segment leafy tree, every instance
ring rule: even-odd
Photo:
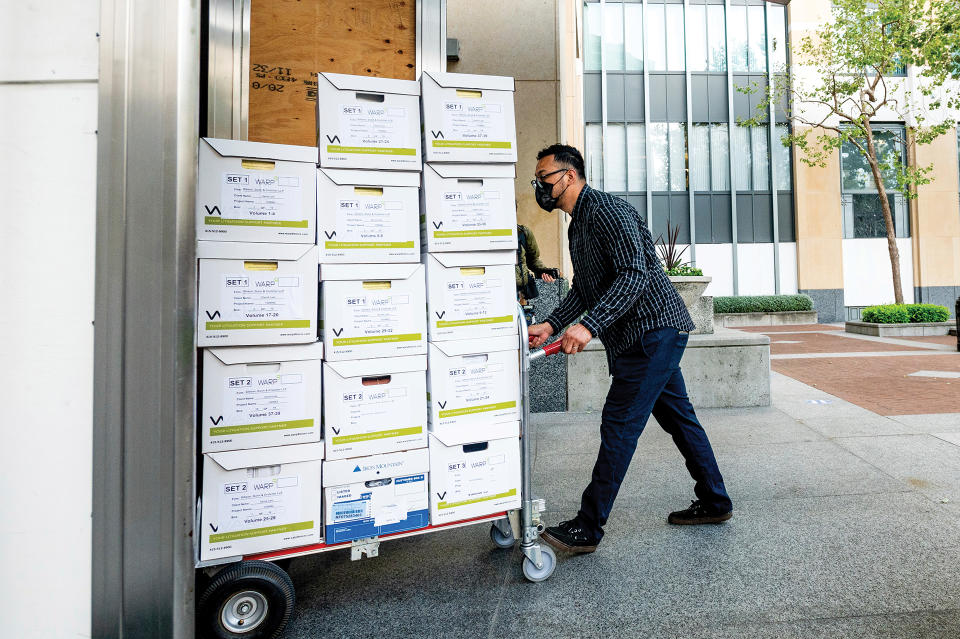
[[[758,114],[740,124],[759,126],[772,104],[785,105],[795,125],[793,133],[781,139],[784,145],[796,144],[802,161],[810,167],[821,167],[845,145],[855,147],[876,189],[885,224],[896,303],[903,303],[899,259],[893,218],[887,192],[892,187],[915,199],[917,186],[930,183],[932,166],[915,166],[915,146],[929,144],[955,127],[960,101],[958,83],[952,81],[960,79],[960,5],[957,0],[833,0],[830,20],[791,45],[789,68],[776,70],[775,80],[758,107]],[[873,122],[905,121],[907,137],[873,131]],[[747,93],[758,90],[756,86],[738,89]],[[912,78],[905,77],[904,69],[913,69]],[[901,149],[906,150],[907,163],[902,160]]]

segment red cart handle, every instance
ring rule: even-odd
[[[540,349],[531,350],[529,354],[529,359],[532,361],[544,357],[550,356],[561,352],[562,345],[562,341],[556,341]]]

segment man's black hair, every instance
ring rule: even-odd
[[[553,144],[540,151],[537,156],[537,160],[552,155],[557,164],[569,168],[574,169],[581,180],[585,179],[585,169],[584,160],[579,150],[572,146],[560,144]]]

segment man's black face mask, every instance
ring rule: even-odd
[[[554,187],[557,183],[552,184],[541,181],[543,178],[556,173],[564,172],[569,169],[562,169],[557,171],[547,174],[538,179],[534,180],[535,196],[538,205],[545,211],[550,212],[557,208],[557,203],[559,199],[568,188],[569,184],[555,197],[552,194]]]

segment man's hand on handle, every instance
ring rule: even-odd
[[[545,343],[554,332],[552,326],[548,323],[545,322],[532,325],[528,327],[529,343],[530,347],[533,348],[539,347]]]
[[[572,354],[581,352],[593,337],[590,331],[581,324],[575,324],[569,328],[561,337],[562,351],[567,354]],[[530,348],[536,348],[542,346],[554,332],[552,326],[548,323],[541,323],[529,326],[528,328]]]

